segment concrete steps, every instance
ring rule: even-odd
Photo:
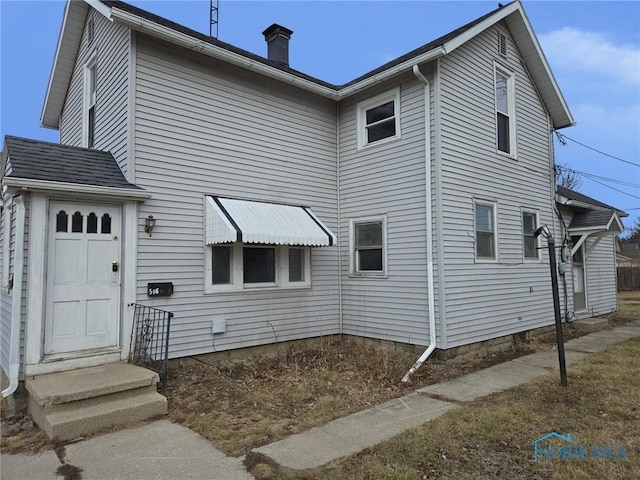
[[[606,329],[609,325],[608,319],[601,317],[594,317],[573,321],[572,324],[573,326],[581,330],[585,333],[591,333],[599,331]]]
[[[124,363],[114,363],[100,366],[43,375],[29,379],[25,382],[29,397],[28,409],[34,420],[49,437],[68,440],[83,436],[103,429],[126,425],[129,423],[167,413],[167,399],[157,392],[156,387],[159,379],[156,373],[144,368]]]

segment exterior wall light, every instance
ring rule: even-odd
[[[150,237],[152,236],[152,232],[154,228],[156,223],[156,219],[151,215],[149,215],[145,220],[145,225],[144,230],[149,236]]]

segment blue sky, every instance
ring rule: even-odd
[[[640,109],[640,1],[527,1],[522,3],[578,125],[560,131],[571,139],[629,163],[603,155],[570,140],[563,146],[556,141],[556,162],[578,171],[602,177],[582,180],[581,192],[628,212],[630,216],[623,221],[630,227],[640,215]],[[290,51],[291,67],[332,83],[344,83],[496,8],[498,2],[478,1],[469,2],[385,1],[254,1],[220,0],[219,39],[258,54],[266,56],[266,46],[261,32],[272,23],[279,23],[293,30]],[[61,24],[64,1],[0,0],[0,133],[58,142],[58,131],[39,128],[39,119]],[[204,33],[209,31],[209,0],[187,1],[157,1],[131,0],[130,3]]]

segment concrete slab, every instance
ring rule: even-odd
[[[269,457],[281,465],[296,469],[304,469],[318,467],[340,458],[357,453],[363,449],[360,445],[346,441],[332,434],[328,433],[321,428],[314,428],[299,434],[293,435],[277,442],[253,450]]]
[[[239,459],[226,457],[223,453],[215,449],[208,441],[189,429],[162,419],[142,427],[119,431],[66,446],[65,462],[82,469],[82,480],[122,479],[123,480],[149,478],[160,480],[189,479],[248,480],[254,478],[247,473]]]
[[[542,366],[520,362],[510,361],[454,379],[448,382],[432,385],[419,389],[418,392],[430,395],[436,395],[445,399],[463,402],[472,401],[482,397],[514,387],[519,385],[548,372],[548,370]]]
[[[57,469],[61,466],[61,462],[53,451],[46,451],[39,455],[10,455],[2,454],[0,460],[0,479],[5,480],[61,480],[56,474]]]
[[[392,400],[372,408],[332,421],[327,424],[256,449],[254,451],[264,454],[283,466],[296,469],[306,469],[319,467],[337,459],[360,452],[364,449],[387,440],[409,429],[423,424],[458,406],[454,404],[430,398],[420,394],[414,393],[401,398]]]
[[[459,406],[452,403],[434,399],[420,393],[413,393],[398,399],[390,401],[363,412],[359,412],[333,421],[325,425],[321,429],[363,449],[385,441],[411,428],[419,426],[442,415],[447,411]]]
[[[551,350],[549,351],[539,352],[521,357],[513,360],[513,362],[540,366],[547,368],[559,368],[558,354],[556,350]],[[587,353],[570,350],[565,350],[565,361],[567,366],[572,364],[586,357]]]
[[[565,350],[571,350],[589,353],[598,352],[602,351],[611,346],[635,337],[640,336],[640,330],[634,327],[628,327],[624,326],[609,330],[597,332],[575,339],[568,341],[565,345]]]

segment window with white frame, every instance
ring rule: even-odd
[[[96,60],[95,53],[85,65],[84,70],[84,87],[83,110],[83,147],[92,148],[95,146],[95,133],[96,111],[97,94],[96,73]]]
[[[523,211],[522,214],[523,241],[524,255],[525,260],[539,260],[539,251],[537,241],[534,235],[534,233],[538,225],[537,213],[530,211]]]
[[[250,288],[294,288],[307,287],[311,285],[310,259],[310,247],[264,245],[237,243],[232,244],[212,245],[207,246],[206,255],[206,291],[211,292],[230,290],[240,290]]]
[[[400,136],[400,120],[399,116],[400,102],[400,93],[399,88],[390,91],[359,103],[357,107],[358,141],[358,147],[361,148],[376,143],[401,137]]]
[[[497,251],[496,220],[496,209],[494,203],[484,202],[474,202],[475,228],[475,247],[476,259],[481,260],[495,260]]]
[[[356,275],[371,276],[381,276],[386,275],[387,271],[386,238],[386,217],[380,216],[351,220],[350,227],[350,255],[351,273]]]
[[[514,157],[516,153],[515,106],[515,88],[514,75],[496,66],[495,69],[495,98],[496,120],[496,138],[497,150]]]

